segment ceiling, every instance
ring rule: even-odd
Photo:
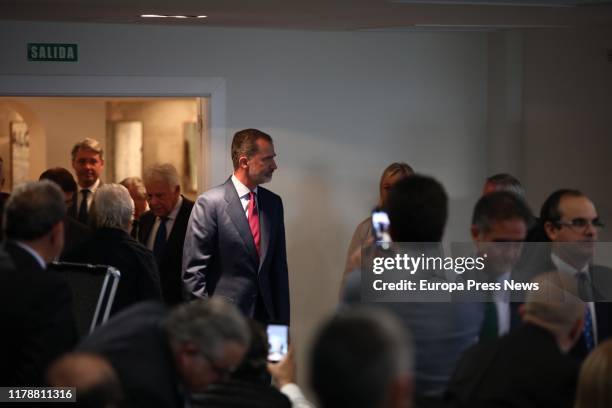
[[[612,1],[595,0],[400,0],[165,0],[0,0],[0,20],[13,20],[92,22],[142,24],[196,25],[207,26],[248,27],[318,30],[371,30],[375,31],[462,30],[481,30],[523,28],[612,26]],[[208,18],[190,19],[158,18],[141,19],[140,14],[177,15],[206,15]]]

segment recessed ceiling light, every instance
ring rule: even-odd
[[[166,18],[187,19],[196,19],[207,18],[207,16],[205,15],[168,15],[148,14],[143,14],[139,16],[142,18]]]

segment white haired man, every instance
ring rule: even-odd
[[[121,277],[111,313],[113,314],[122,309],[137,302],[147,300],[161,300],[161,294],[157,266],[153,255],[150,251],[130,237],[128,233],[131,223],[134,205],[128,191],[124,186],[117,184],[105,184],[96,191],[92,214],[95,230],[91,239],[81,250],[66,259],[72,261],[113,266],[120,271]]]
[[[142,215],[139,221],[139,227],[138,240],[154,253],[160,273],[160,281],[163,298],[165,303],[172,306],[182,302],[184,298],[183,282],[181,277],[182,267],[183,248],[189,219],[194,202],[181,195],[180,181],[176,168],[170,164],[158,164],[148,168],[144,175],[144,182],[150,210]]]

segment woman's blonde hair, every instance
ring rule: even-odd
[[[575,408],[607,408],[612,407],[612,340],[607,340],[594,349],[585,360],[580,371],[576,399]]]

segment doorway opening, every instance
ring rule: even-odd
[[[27,180],[36,180],[43,171],[52,167],[63,167],[72,171],[70,152],[74,144],[88,137],[98,140],[103,145],[105,163],[103,181],[108,182],[119,182],[127,177],[142,177],[142,173],[148,166],[158,163],[171,163],[176,167],[181,179],[181,190],[187,198],[194,199],[206,188],[207,178],[208,124],[209,98],[203,97],[31,97],[0,97],[0,156],[3,160],[5,182],[3,190],[10,191],[14,185]]]

